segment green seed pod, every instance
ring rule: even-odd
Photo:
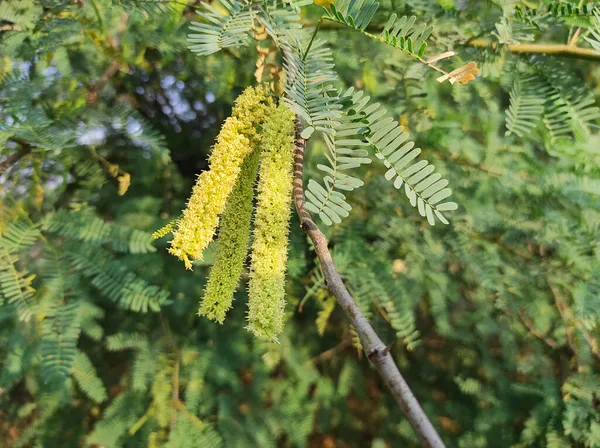
[[[259,338],[276,341],[279,334],[283,331],[285,302],[284,298],[289,226],[291,208],[294,114],[282,103],[264,125],[261,136],[263,150],[259,175],[257,207],[250,270],[248,313],[248,330]]]
[[[249,87],[237,98],[232,117],[226,120],[217,138],[217,142],[209,159],[210,169],[199,176],[173,238],[169,252],[183,260],[188,269],[192,268],[191,259],[201,259],[204,250],[212,240],[219,222],[219,218],[225,207],[227,199],[234,187],[244,159],[252,150],[257,132],[255,126],[263,121],[268,115],[268,111],[273,103],[265,87],[253,88]]]
[[[217,250],[214,264],[211,270],[202,302],[200,307],[199,314],[223,324],[227,311],[231,308],[234,292],[239,280],[248,249],[248,243],[250,235],[250,227],[252,215],[252,202],[260,155],[258,147],[245,159],[236,185],[228,200],[220,224]]]

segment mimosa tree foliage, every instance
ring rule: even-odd
[[[0,446],[243,446],[417,446],[415,435],[360,350],[360,343],[329,293],[311,245],[301,233],[294,213],[287,233],[289,201],[275,214],[259,213],[260,205],[287,193],[287,161],[276,157],[289,135],[290,110],[299,116],[310,142],[305,162],[307,208],[323,222],[339,271],[361,309],[385,342],[448,447],[600,446],[600,171],[599,166],[600,4],[588,1],[342,0],[321,7],[308,1],[196,1],[129,0],[53,1],[9,0],[0,5]],[[185,209],[193,185],[210,175],[225,138],[219,130],[232,128],[242,153],[267,134],[270,141],[235,165],[245,182],[219,182],[213,193],[225,198],[198,213],[207,216],[219,204],[220,226],[211,224],[201,258],[184,251],[175,255],[196,259],[190,272],[168,251]],[[243,327],[265,330],[264,311],[246,316],[248,294],[263,301],[265,269],[259,262],[279,260],[288,237],[287,264],[281,267],[274,290],[288,302],[273,301],[279,343],[257,340]],[[233,102],[249,86],[265,85],[271,116],[237,109]],[[152,240],[151,233],[172,221],[159,240]],[[279,225],[276,242],[270,239],[274,217]],[[237,155],[223,150],[228,162]]]

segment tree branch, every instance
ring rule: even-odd
[[[559,345],[555,340],[543,334],[535,328],[535,326],[533,322],[522,309],[518,309],[517,313],[520,318],[531,334],[532,334],[536,337],[544,342],[553,349],[558,349]]]
[[[486,48],[496,48],[500,47],[507,48],[510,52],[518,54],[543,54],[564,57],[600,61],[600,52],[596,51],[592,49],[576,47],[574,44],[578,35],[575,35],[569,44],[518,44],[500,45],[497,43],[477,38],[466,42],[467,46]],[[320,28],[324,30],[336,30],[345,28],[344,25],[334,22],[324,22]],[[384,24],[378,23],[371,23],[365,29],[365,31],[382,31],[384,28]],[[309,20],[305,20],[301,23],[306,27],[310,27],[317,26],[315,22]]]
[[[336,346],[321,353],[310,360],[309,363],[316,364],[328,360],[332,358],[344,350],[348,347],[352,345],[352,339],[348,334],[344,334],[340,343]]]
[[[600,350],[597,342],[578,321],[578,319],[573,316],[573,311],[562,299],[558,289],[551,281],[548,276],[547,281],[554,298],[556,306],[562,320],[563,320],[567,333],[568,343],[576,357],[578,357],[578,351],[573,336],[573,327],[568,324],[573,323],[576,329],[579,330],[588,344],[594,356],[600,359]]]
[[[340,23],[329,21],[324,21],[321,19],[322,22],[320,28],[324,30],[334,30],[347,29],[346,25]],[[363,30],[368,31],[381,31],[385,28],[383,23],[375,24],[377,23],[371,23]],[[303,26],[308,28],[317,26],[318,22],[316,22],[309,20],[302,20],[301,23]]]
[[[109,65],[99,80],[88,88],[87,102],[89,106],[94,106],[96,103],[101,90],[108,82],[122,67],[122,63],[116,58]],[[127,23],[129,18],[129,13],[124,12],[121,16],[116,32],[114,36],[107,36],[107,40],[109,43],[111,48],[118,54],[122,37],[127,27]]]
[[[472,39],[465,44],[468,46],[486,48],[496,48],[500,47],[508,49],[511,52],[517,54],[541,54],[564,57],[590,60],[595,61],[600,61],[600,53],[592,49],[582,48],[564,44],[519,44],[499,45],[496,43],[490,42],[484,39]]]
[[[313,243],[323,271],[326,285],[344,311],[348,319],[357,332],[368,358],[376,368],[424,446],[439,448],[443,448],[444,444],[401,374],[390,353],[389,346],[386,347],[363,314],[346,288],[338,272],[329,250],[326,238],[313,220],[305,205],[306,203],[303,188],[304,153],[306,145],[306,140],[300,137],[302,127],[299,117],[297,117],[294,157],[294,185],[293,189],[294,203],[299,217],[302,230],[309,236]]]
[[[13,137],[8,139],[21,145],[20,149],[14,153],[6,157],[6,159],[0,162],[0,175],[4,174],[9,168],[32,151],[31,145],[27,142],[19,138]]]

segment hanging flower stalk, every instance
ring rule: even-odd
[[[252,213],[252,202],[260,155],[260,149],[256,148],[244,161],[237,183],[228,201],[221,220],[218,237],[218,245],[214,263],[210,273],[205,292],[200,308],[199,314],[223,324],[226,313],[231,307],[235,290],[239,280],[248,251]]]
[[[287,260],[289,223],[291,210],[291,198],[292,186],[294,114],[283,104],[277,108],[277,113],[266,122],[263,131],[263,152],[259,174],[258,193],[250,271],[248,313],[248,329],[257,337],[273,340],[283,331],[285,302],[284,298],[285,276]]]
[[[247,256],[252,216],[255,183],[258,173],[257,202],[254,224],[254,238],[251,250],[248,313],[248,330],[260,338],[275,341],[283,330],[285,302],[285,279],[291,206],[294,128],[294,114],[282,103],[276,107],[266,87],[247,88],[237,100],[231,116],[225,121],[209,160],[210,170],[200,175],[181,217],[156,232],[155,237],[161,237],[172,231],[174,235],[169,251],[184,261],[187,268],[191,268],[193,259],[202,259],[202,253],[212,240],[216,229],[219,227],[217,252],[198,314],[222,324],[233,301],[233,297]]]
[[[191,196],[175,231],[169,252],[184,261],[186,268],[191,269],[193,259],[202,259],[202,253],[212,240],[219,221],[219,217],[223,212],[228,198],[236,183],[244,159],[252,150],[257,131],[255,126],[266,118],[273,103],[265,87],[247,88],[238,98],[231,117],[226,120],[217,138],[217,142],[209,159],[210,170],[204,172],[199,176]]]

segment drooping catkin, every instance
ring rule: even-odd
[[[204,172],[199,176],[186,208],[175,232],[169,252],[183,260],[187,268],[191,270],[191,259],[200,259],[204,250],[213,239],[213,235],[219,221],[219,216],[224,209],[227,198],[234,186],[243,160],[251,148],[248,138],[240,133],[241,123],[236,117],[229,117],[222,128],[210,159],[210,170]]]
[[[224,212],[222,216],[218,236],[218,245],[214,263],[210,273],[205,292],[200,308],[199,314],[223,324],[227,311],[231,308],[234,292],[240,277],[248,250],[248,245],[253,206],[252,202],[260,155],[260,151],[258,147],[251,154],[247,156],[242,166],[237,183],[229,198]]]
[[[248,310],[248,329],[257,337],[270,340],[276,340],[278,335],[283,331],[285,300],[285,276],[287,257],[289,224],[291,208],[294,114],[282,103],[264,125],[261,136],[263,149],[259,174],[257,208],[251,257]]]
[[[273,103],[265,87],[249,87],[237,98],[232,115],[225,121],[209,159],[210,169],[199,176],[173,238],[169,252],[184,261],[186,268],[191,269],[191,259],[201,259],[204,250],[212,240],[227,200],[236,183],[243,161],[252,149],[257,132],[256,128],[268,115]]]

